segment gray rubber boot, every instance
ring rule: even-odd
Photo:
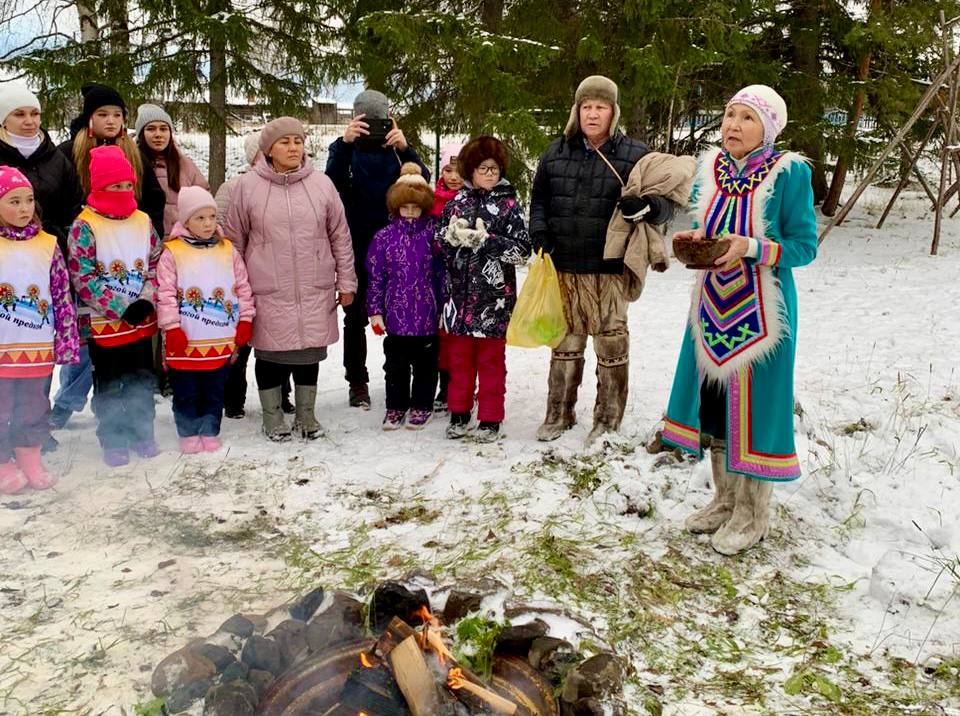
[[[291,436],[290,431],[286,424],[282,407],[282,391],[280,387],[258,391],[263,413],[263,431],[267,438],[273,441],[280,442],[289,440]]]
[[[715,493],[712,500],[704,507],[690,515],[685,522],[686,529],[693,533],[711,534],[717,531],[731,516],[734,510],[736,486],[736,476],[731,476],[726,470],[726,451],[724,442],[715,440],[710,450],[711,467]]]
[[[578,390],[582,381],[584,366],[584,351],[587,336],[568,335],[552,353],[548,381],[547,410],[545,420],[538,429],[536,437],[540,441],[554,441],[577,422],[575,410]]]
[[[295,432],[305,439],[312,440],[325,436],[324,429],[317,420],[315,414],[315,405],[317,390],[315,385],[294,385],[295,418],[294,427]]]
[[[734,511],[731,516],[712,536],[711,544],[718,553],[729,556],[737,554],[755,545],[767,536],[769,528],[769,513],[772,490],[772,483],[740,476],[731,476],[736,488]]]

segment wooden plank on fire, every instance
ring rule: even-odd
[[[411,634],[391,649],[387,658],[396,681],[407,702],[408,707],[414,716],[433,716],[440,711],[440,703],[439,694],[432,673],[427,665],[415,635]]]

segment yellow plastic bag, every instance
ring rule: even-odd
[[[558,275],[551,258],[540,250],[531,267],[521,290],[509,324],[506,337],[508,345],[531,348],[545,345],[554,348],[560,343],[567,333]]]

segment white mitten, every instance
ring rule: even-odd
[[[483,245],[489,236],[488,232],[486,230],[485,223],[479,216],[476,220],[476,228],[473,237],[473,248],[478,248]]]
[[[458,246],[462,245],[458,233],[468,228],[468,223],[465,219],[457,217],[451,217],[447,228],[445,232],[444,238],[447,243],[453,246]]]

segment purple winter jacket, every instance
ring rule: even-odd
[[[385,227],[376,233],[369,248],[366,263],[369,279],[366,302],[367,315],[383,315],[388,334],[403,336],[434,336],[438,330],[441,277],[441,262],[432,253],[433,235],[435,230],[434,219],[428,216],[411,220],[396,217]]]

